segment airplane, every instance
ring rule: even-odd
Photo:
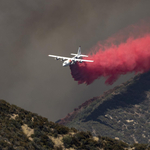
[[[85,57],[89,57],[86,55],[82,55],[81,52],[81,46],[79,46],[77,54],[71,53],[71,55],[75,56],[71,58],[67,57],[65,57],[53,55],[48,55],[49,57],[53,57],[56,59],[54,60],[59,60],[64,61],[62,65],[64,67],[75,64],[77,62],[81,63],[84,62],[95,62],[92,60],[84,60],[80,58]]]

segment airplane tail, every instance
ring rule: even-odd
[[[76,54],[81,55],[81,46],[79,46],[78,51],[78,53]]]
[[[82,55],[81,52],[81,46],[79,46],[77,54],[72,53],[70,54],[76,56],[76,55],[80,57],[89,57],[86,55]]]
[[[78,51],[78,55],[81,57],[89,57],[86,55],[82,55],[81,52],[81,46],[79,46]]]

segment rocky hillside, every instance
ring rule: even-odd
[[[112,149],[116,150],[133,149],[139,150],[144,149],[150,149],[148,145],[146,144],[134,144],[133,146],[129,146],[129,145],[121,141],[112,139],[111,138],[98,136],[98,137],[94,136],[89,132],[87,132],[79,131],[74,128],[69,128],[49,121],[45,118],[20,108],[14,105],[10,105],[10,104],[3,100],[0,100],[0,150],[53,150],[51,149],[58,150],[104,150],[102,149],[108,150]]]
[[[92,132],[93,135],[98,136],[98,135],[103,136],[107,136],[115,139],[119,139],[131,144],[132,143],[150,143],[150,72],[147,73],[135,75],[135,77],[117,87],[106,92],[102,95],[100,97],[96,97],[92,99],[87,101],[77,108],[75,108],[73,112],[68,114],[66,117],[58,121],[58,123],[65,125],[69,127],[74,127],[79,130]]]

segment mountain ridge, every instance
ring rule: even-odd
[[[131,144],[132,143],[150,143],[150,117],[149,119],[150,111],[150,72],[142,74],[138,74],[133,78],[122,84],[112,89],[107,91],[102,95],[93,99],[87,101],[81,105],[71,113],[64,118],[58,121],[58,123],[65,125],[69,127],[74,127],[78,129],[78,130],[89,131],[93,133],[93,135],[98,135],[107,136],[113,138],[117,138]]]

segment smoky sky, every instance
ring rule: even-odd
[[[79,45],[81,45],[82,51],[83,54],[87,54],[89,51],[98,41],[105,40],[122,29],[143,19],[147,19],[150,15],[150,1],[146,0],[126,0],[122,1],[118,0],[94,0],[90,1],[84,0],[50,0],[2,0],[0,2],[0,71],[0,98],[18,106],[48,118],[49,120],[54,121],[66,116],[70,112],[84,102],[89,99],[102,94],[107,90],[129,79],[133,74],[124,75],[115,83],[111,86],[104,85],[104,78],[97,80],[89,86],[83,85],[78,85],[71,76],[69,67],[63,68],[61,62],[48,57],[47,54],[53,54],[65,56],[70,56],[70,53],[76,53]]]

